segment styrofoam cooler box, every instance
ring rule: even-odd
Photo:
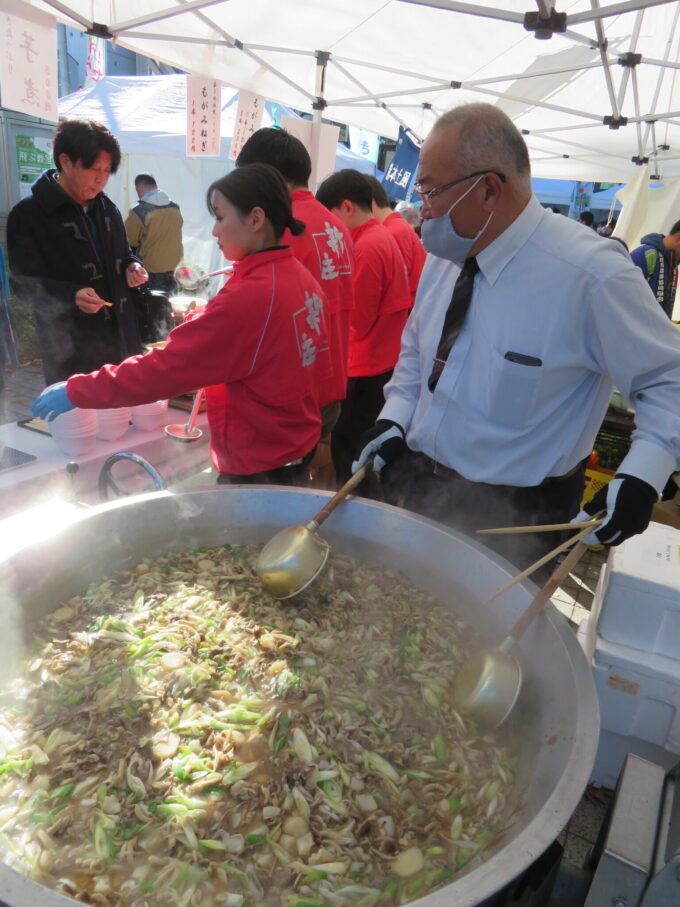
[[[652,522],[642,535],[635,536],[610,551],[609,557],[603,569],[602,586],[594,600],[591,613],[595,618],[598,635],[605,641],[674,659],[680,659],[680,529]]]
[[[591,665],[599,702],[601,731],[598,751],[591,779],[592,783],[606,787],[614,786],[628,751],[669,768],[680,760],[680,661],[608,642],[597,635],[595,622],[592,616],[581,623],[577,636]]]

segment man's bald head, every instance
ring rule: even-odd
[[[531,191],[531,173],[528,151],[524,139],[510,118],[497,107],[484,103],[472,103],[458,106],[442,115],[436,122],[430,135],[450,131],[452,142],[451,151],[457,167],[463,172],[471,172],[485,170],[502,172],[513,185],[526,191]]]

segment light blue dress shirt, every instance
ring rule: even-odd
[[[636,408],[636,427],[631,448],[618,470],[641,478],[660,491],[680,462],[680,333],[665,316],[639,271],[620,244],[544,208],[533,197],[518,218],[479,255],[471,307],[433,395],[426,386],[459,267],[429,254],[422,274],[415,305],[403,334],[400,358],[385,391],[386,403],[379,417],[393,420],[406,429],[408,446],[453,469],[474,482],[532,487],[548,476],[562,476],[590,454],[615,385]],[[524,356],[537,364],[521,364]]]

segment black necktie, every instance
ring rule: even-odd
[[[452,295],[445,317],[433,367],[428,382],[429,391],[434,392],[445,365],[451,349],[460,331],[471,301],[475,275],[479,270],[476,258],[471,257],[466,259],[462,269],[455,284]]]

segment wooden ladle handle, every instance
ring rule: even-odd
[[[511,629],[508,635],[501,645],[502,650],[506,651],[522,636],[534,618],[543,610],[544,606],[571,571],[588,547],[579,541],[560,564],[554,570],[549,579],[536,595],[529,606],[520,616]],[[593,530],[585,529],[583,534]]]
[[[372,462],[372,457],[361,467],[357,471],[336,493],[320,511],[319,511],[306,527],[312,531],[316,531],[334,510],[347,496],[352,491],[363,481]]]

